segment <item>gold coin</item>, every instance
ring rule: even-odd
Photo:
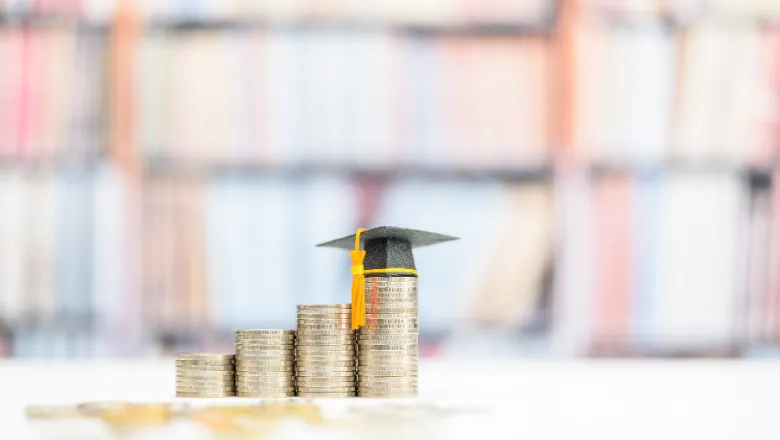
[[[364,383],[369,385],[374,384],[393,384],[408,383],[413,382],[415,385],[417,382],[418,376],[399,376],[395,377],[385,376],[370,376],[360,375],[358,379],[360,383]]]
[[[176,397],[183,398],[217,398],[230,397],[235,396],[235,391],[223,392],[211,392],[207,393],[193,392],[176,391]]]
[[[305,372],[330,372],[334,371],[347,372],[352,371],[353,373],[356,369],[354,365],[343,367],[323,367],[319,366],[315,367],[299,366],[297,370],[299,374]]]
[[[279,361],[294,361],[295,357],[294,353],[286,352],[283,354],[275,354],[270,353],[260,354],[261,353],[253,354],[243,354],[237,355],[236,363],[239,364],[239,363],[244,364],[248,362],[256,362]]]
[[[350,344],[334,345],[302,345],[298,347],[298,354],[305,353],[319,354],[320,353],[336,353],[345,352],[354,353],[356,346],[355,342]]]
[[[418,342],[419,338],[418,332],[411,333],[402,333],[396,334],[386,333],[382,334],[370,333],[361,333],[358,337],[358,343],[365,343],[370,345],[374,343],[384,344],[385,343],[414,343]]]
[[[317,347],[340,346],[348,346],[346,345],[355,346],[357,342],[352,338],[344,338],[346,339],[326,341],[321,340],[317,341],[303,341],[297,345],[298,348],[303,347]]]
[[[177,356],[177,360],[182,361],[198,361],[205,362],[209,361],[216,362],[228,362],[233,360],[234,356],[231,354],[223,354],[201,353],[184,353]]]
[[[317,378],[299,377],[297,383],[298,386],[309,387],[338,386],[355,386],[356,380],[352,377],[346,377],[342,378],[338,377],[330,378]]]
[[[299,386],[297,391],[299,396],[301,396],[310,393],[326,393],[324,392],[333,393],[357,393],[357,387],[301,387]]]
[[[266,359],[261,359],[241,361],[236,361],[236,365],[235,367],[236,371],[248,368],[282,367],[294,366],[294,359],[287,358],[283,359],[268,358]]]
[[[376,350],[404,351],[409,350],[419,350],[419,347],[417,343],[394,344],[363,343],[359,345],[361,349]]]
[[[339,398],[356,397],[356,392],[352,391],[346,392],[322,392],[300,391],[299,389],[298,397],[305,398]]]
[[[286,344],[266,343],[236,343],[235,347],[237,351],[246,349],[253,350],[287,350],[291,349],[295,347],[295,343],[290,342]]]
[[[251,375],[253,374],[258,375],[269,374],[267,375],[289,373],[295,371],[295,367],[292,365],[287,366],[258,367],[248,368],[244,367],[240,370],[236,370],[236,375]]]
[[[295,335],[295,330],[285,329],[240,329],[235,332],[236,334],[242,336],[249,335],[261,337],[270,336],[284,336]]]
[[[356,359],[352,358],[354,359],[343,361],[315,360],[300,359],[297,364],[297,368],[300,370],[301,368],[320,367],[328,367],[326,368],[335,367],[350,367],[354,368],[356,365]]]
[[[235,392],[245,394],[245,393],[268,394],[278,394],[295,393],[296,389],[294,386],[289,386],[287,387],[252,387],[238,388]]]
[[[234,365],[214,367],[215,366],[198,366],[176,365],[176,372],[187,373],[203,373],[224,374],[228,374],[232,373],[235,369]]]
[[[175,374],[179,377],[205,378],[212,379],[217,379],[222,378],[231,377],[235,374],[233,370],[226,371],[222,370],[210,371],[184,370],[177,369]]]
[[[307,377],[318,377],[322,378],[339,377],[355,377],[357,371],[341,371],[319,372],[303,371],[299,371],[297,375],[298,378]]]
[[[296,395],[295,391],[289,392],[277,393],[255,392],[247,392],[237,391],[235,396],[242,398],[280,398],[295,397]]]
[[[188,360],[176,360],[176,364],[178,368],[178,366],[196,369],[204,369],[208,367],[213,369],[218,368],[231,368],[235,361],[231,358],[230,360],[208,360],[204,361]]]
[[[85,416],[78,408],[77,406],[71,405],[45,406],[39,406],[28,406],[25,410],[26,417],[29,419],[53,419],[76,418],[81,418]]]

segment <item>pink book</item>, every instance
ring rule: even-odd
[[[766,108],[760,114],[758,144],[756,150],[752,152],[751,162],[759,166],[768,164],[778,157],[778,147],[780,140],[780,30],[770,28],[763,37],[762,52],[762,69]]]
[[[0,28],[0,63],[3,67],[0,71],[0,159],[9,159],[15,150],[16,136],[16,121],[18,114],[15,107],[17,102],[20,49],[17,39],[19,31],[13,28]]]
[[[594,327],[594,336],[597,343],[619,348],[628,342],[630,316],[630,299],[632,281],[631,240],[632,184],[629,178],[624,176],[608,176],[596,183],[593,194],[594,200],[593,204],[596,271],[595,276]]]
[[[17,116],[15,130],[16,130],[14,155],[19,159],[26,159],[30,154],[30,143],[33,142],[32,135],[38,128],[35,124],[33,119],[39,109],[39,82],[37,76],[40,72],[38,65],[38,60],[39,39],[35,30],[23,29],[19,31],[17,43],[19,47],[19,70],[16,85],[17,89],[16,112]]]

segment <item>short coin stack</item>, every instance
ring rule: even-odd
[[[419,357],[418,338],[417,277],[367,277],[365,294],[366,310],[366,325],[360,329],[358,337],[358,395],[362,397],[416,397],[418,392],[417,386]]]
[[[351,329],[351,304],[327,304],[325,305],[298,305],[297,310],[297,325],[298,329],[297,350],[297,374],[298,396],[329,398],[355,396],[356,356],[355,331]]]
[[[255,330],[237,330],[236,335],[236,393],[238,397],[290,397],[295,396],[295,330],[257,329]]]
[[[234,355],[209,354],[180,354],[176,361],[176,397],[201,398],[211,398],[235,396],[234,379],[235,372]]]

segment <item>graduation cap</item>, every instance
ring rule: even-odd
[[[342,238],[319,244],[318,247],[334,247],[350,250],[349,254],[352,260],[352,272],[353,276],[352,291],[352,326],[355,330],[365,324],[365,275],[388,277],[403,276],[417,276],[412,249],[459,239],[455,237],[419,230],[386,226],[370,229],[360,228],[356,233]]]

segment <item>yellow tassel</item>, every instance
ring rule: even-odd
[[[352,261],[352,265],[351,269],[353,277],[352,284],[352,304],[351,309],[352,329],[356,330],[365,325],[365,283],[364,266],[363,264],[366,252],[360,249],[360,235],[367,229],[361,228],[356,231],[355,249],[349,253]]]

